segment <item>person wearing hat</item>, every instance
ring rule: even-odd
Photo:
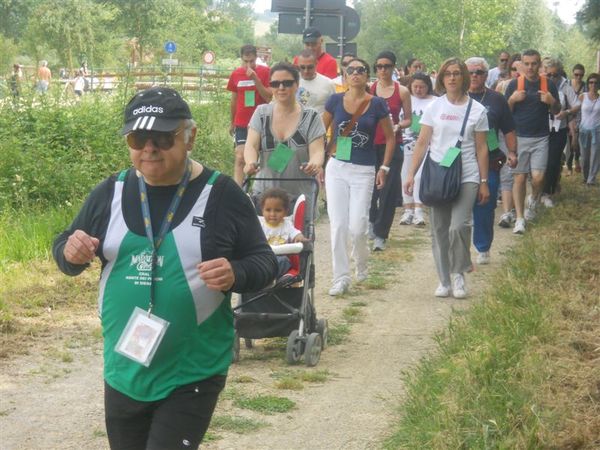
[[[74,276],[84,271],[97,256],[100,261],[99,309],[104,339],[104,393],[107,434],[111,448],[197,448],[208,426],[231,361],[234,332],[230,300],[232,292],[259,291],[276,277],[277,262],[265,238],[250,200],[232,179],[190,158],[197,129],[188,105],[175,90],[162,86],[138,92],[125,107],[123,132],[133,167],[109,176],[91,192],[73,223],[54,240],[53,255],[61,271]]]
[[[316,58],[316,72],[325,76],[331,79],[335,79],[338,75],[337,68],[337,63],[334,57],[330,55],[323,50],[323,38],[321,33],[316,27],[307,27],[303,33],[303,41],[305,49],[311,50],[314,54]],[[298,56],[296,56],[293,61],[294,65],[298,66]]]

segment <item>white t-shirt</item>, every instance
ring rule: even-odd
[[[317,73],[315,78],[311,80],[307,80],[300,78],[299,88],[297,92],[298,101],[303,105],[317,110],[321,114],[324,112],[326,103],[330,96],[336,93],[334,81],[326,76]]]
[[[488,76],[485,83],[487,88],[491,88],[498,79],[500,75],[501,70],[497,67],[493,67],[495,68],[490,69],[488,73]]]
[[[431,126],[433,130],[430,146],[430,157],[436,162],[440,162],[449,148],[456,145],[467,109],[468,101],[461,105],[454,105],[448,101],[447,96],[443,95],[432,102],[425,110],[420,124]],[[476,150],[474,136],[475,131],[485,132],[489,129],[486,110],[479,102],[473,101],[467,122],[461,148],[462,168],[462,183],[470,182],[479,183],[480,178],[476,155]]]
[[[413,117],[416,115],[421,118],[426,108],[430,103],[434,101],[436,97],[426,98],[422,99],[411,95],[411,105]],[[410,127],[403,129],[403,149],[405,154],[412,154],[418,136]]]
[[[83,92],[85,85],[85,80],[83,76],[77,76],[79,77],[75,78],[74,87],[74,91],[79,91]]]
[[[273,227],[267,223],[263,216],[259,216],[259,220],[268,242],[271,245],[281,245],[293,242],[294,240],[301,232],[294,227],[290,218],[286,217],[282,223],[275,227]]]

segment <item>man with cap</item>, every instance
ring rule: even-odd
[[[330,55],[323,50],[323,38],[321,33],[316,27],[307,27],[303,33],[303,41],[305,48],[310,50],[314,53],[316,60],[316,72],[325,76],[331,79],[335,79],[338,75],[337,68],[337,63],[334,57]],[[298,56],[296,56],[293,61],[294,65],[298,66]]]
[[[277,262],[264,237],[253,206],[247,197],[231,179],[190,158],[197,129],[188,105],[175,90],[164,87],[156,87],[137,93],[125,107],[123,132],[133,167],[106,178],[90,194],[71,226],[57,237],[53,245],[53,255],[60,269],[67,275],[79,275],[97,256],[102,264],[98,300],[104,339],[104,393],[107,434],[111,448],[198,448],[208,426],[231,361],[234,333],[230,293],[260,290],[273,280],[277,272]]]
[[[297,92],[297,96],[300,103],[305,106],[315,109],[322,115],[325,110],[325,105],[330,96],[336,92],[334,81],[316,71],[316,58],[314,54],[311,50],[305,49],[298,56],[298,67],[300,74],[299,88]]]

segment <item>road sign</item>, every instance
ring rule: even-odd
[[[174,65],[178,65],[178,59],[173,59],[169,58],[167,59],[162,59],[162,64],[165,65],[173,66]]]
[[[175,53],[176,51],[176,45],[175,43],[171,41],[167,41],[164,46],[165,51],[170,54]]]
[[[336,41],[339,41],[340,33],[340,16],[333,14],[319,14],[313,13],[311,16],[311,26],[316,27],[322,34],[330,37]],[[301,34],[305,28],[305,17],[303,13],[279,13],[278,33],[289,34]],[[344,41],[350,40],[356,37],[360,29],[360,18],[355,10],[346,6],[342,11],[344,20],[343,23]]]
[[[342,44],[336,43],[326,43],[326,52],[331,55],[337,58],[344,54],[349,53],[357,55],[357,43],[344,43],[342,51],[340,54],[340,45]]]
[[[306,0],[272,0],[271,7],[271,12],[301,12],[305,11],[306,5]],[[313,13],[322,12],[336,12],[342,10],[346,4],[346,0],[311,0],[311,10]]]
[[[216,57],[215,53],[211,51],[206,51],[203,55],[203,60],[204,64],[208,64],[209,65],[214,64]]]

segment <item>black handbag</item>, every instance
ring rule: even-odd
[[[460,191],[462,180],[462,163],[461,152],[449,167],[445,167],[436,162],[431,159],[429,149],[423,164],[420,185],[420,199],[422,203],[428,206],[440,206],[452,202],[458,195]],[[470,97],[465,116],[457,142],[456,147],[460,149],[462,144],[467,121],[469,116],[473,100]]]

